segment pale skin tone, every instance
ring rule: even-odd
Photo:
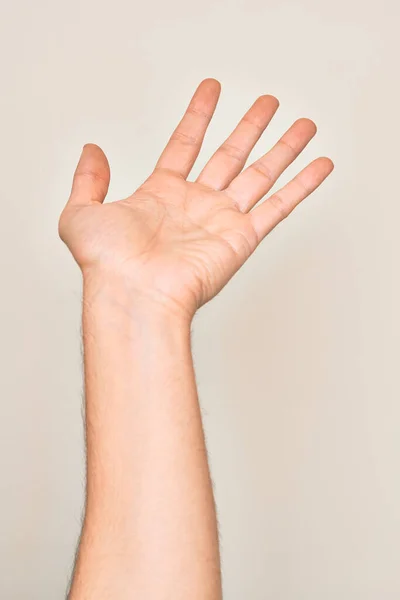
[[[217,526],[191,353],[190,327],[195,311],[219,292],[257,247],[261,240],[328,176],[334,166],[328,158],[317,158],[277,193],[267,196],[275,181],[314,136],[317,127],[308,119],[297,120],[270,151],[245,168],[246,159],[279,106],[273,95],[258,98],[232,133],[206,164],[196,181],[187,181],[218,99],[221,85],[211,78],[200,84],[149,178],[127,199],[105,203],[110,175],[107,159],[100,148],[91,144],[85,146],[74,177],[71,195],[60,219],[59,231],[83,272],[83,323],[87,448],[87,497],[84,523],[70,595],[71,600],[113,599],[168,600],[218,600],[222,599]]]

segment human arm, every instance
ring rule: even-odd
[[[317,159],[283,189],[254,207],[315,133],[315,125],[307,119],[298,120],[270,152],[242,172],[246,158],[277,108],[277,100],[269,95],[259,98],[231,136],[206,165],[196,182],[186,181],[219,96],[219,83],[206,79],[200,86],[150,177],[128,199],[104,204],[109,180],[108,160],[97,146],[86,145],[76,172],[71,196],[60,220],[60,234],[70,248],[84,275],[83,316],[87,457],[87,497],[83,529],[70,596],[71,600],[114,598],[219,600],[221,596],[220,570],[215,510],[196,390],[190,346],[190,324],[196,310],[221,290],[270,230],[323,181],[333,167],[329,159]]]

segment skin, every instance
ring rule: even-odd
[[[261,240],[328,176],[334,167],[329,158],[317,158],[279,191],[263,200],[280,175],[316,134],[315,124],[307,119],[298,119],[269,152],[245,169],[246,159],[279,106],[274,96],[260,96],[193,182],[187,180],[219,98],[220,84],[212,78],[201,82],[152,173],[136,191],[126,199],[104,203],[111,175],[105,153],[93,143],[85,146],[75,173],[71,194],[59,222],[59,231],[83,273],[83,325],[87,450],[87,492],[84,522],[70,594],[72,600],[107,598],[153,600],[171,599],[218,600],[222,597],[216,517],[194,375],[190,341],[191,322],[196,310],[219,292],[257,247]]]

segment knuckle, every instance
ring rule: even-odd
[[[206,120],[210,120],[212,115],[210,113],[203,110],[199,107],[195,106],[189,106],[187,110],[187,114],[192,115],[196,117],[200,117]]]
[[[287,202],[285,202],[279,194],[273,194],[269,199],[270,204],[272,205],[282,220],[286,218],[290,213],[291,209]]]
[[[258,134],[262,134],[265,129],[265,125],[262,120],[263,119],[258,118],[254,115],[250,116],[251,115],[245,115],[242,119],[242,124],[246,124],[255,129]]]
[[[239,162],[243,161],[246,155],[245,151],[243,149],[228,142],[226,142],[220,146],[219,151],[224,154],[233,159]]]
[[[290,143],[285,139],[281,138],[282,139],[278,140],[277,144],[283,147],[292,157],[296,157],[298,155],[298,151],[295,146]]]
[[[101,182],[104,183],[108,183],[108,178],[101,172],[95,170],[89,169],[78,169],[75,174],[75,179],[86,179],[93,183]]]
[[[195,146],[199,143],[199,140],[197,136],[194,136],[189,134],[178,130],[173,133],[171,137],[171,141],[177,141],[184,145]]]
[[[311,193],[312,189],[312,188],[308,187],[302,179],[301,177],[298,177],[293,180],[293,183],[297,186],[298,192],[299,197],[302,198],[306,197]]]
[[[260,161],[256,161],[251,167],[253,170],[261,175],[266,179],[272,184],[275,180],[275,178],[272,172],[268,166],[264,163]]]

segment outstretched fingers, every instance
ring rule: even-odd
[[[226,140],[217,150],[203,169],[198,177],[197,182],[201,183],[215,190],[222,190],[241,172],[251,151],[271,120],[279,105],[278,100],[274,97],[269,95],[265,95],[258,98],[244,116],[232,133]]]
[[[205,79],[200,84],[195,92],[183,117],[169,140],[156,165],[156,169],[164,169],[172,171],[185,178],[188,176],[198,155],[208,126],[216,107],[220,93],[220,83],[214,79]]]
[[[290,214],[295,207],[321,184],[332,171],[334,167],[333,162],[328,158],[322,157],[315,160],[311,163],[286,185],[280,190],[268,198],[252,211],[248,214],[259,241],[260,241],[281,221]]]
[[[303,150],[316,133],[316,126],[311,120],[303,118],[295,122],[270,151],[248,167],[232,181],[225,191],[235,202],[243,212],[248,212],[272,187],[278,178]]]

